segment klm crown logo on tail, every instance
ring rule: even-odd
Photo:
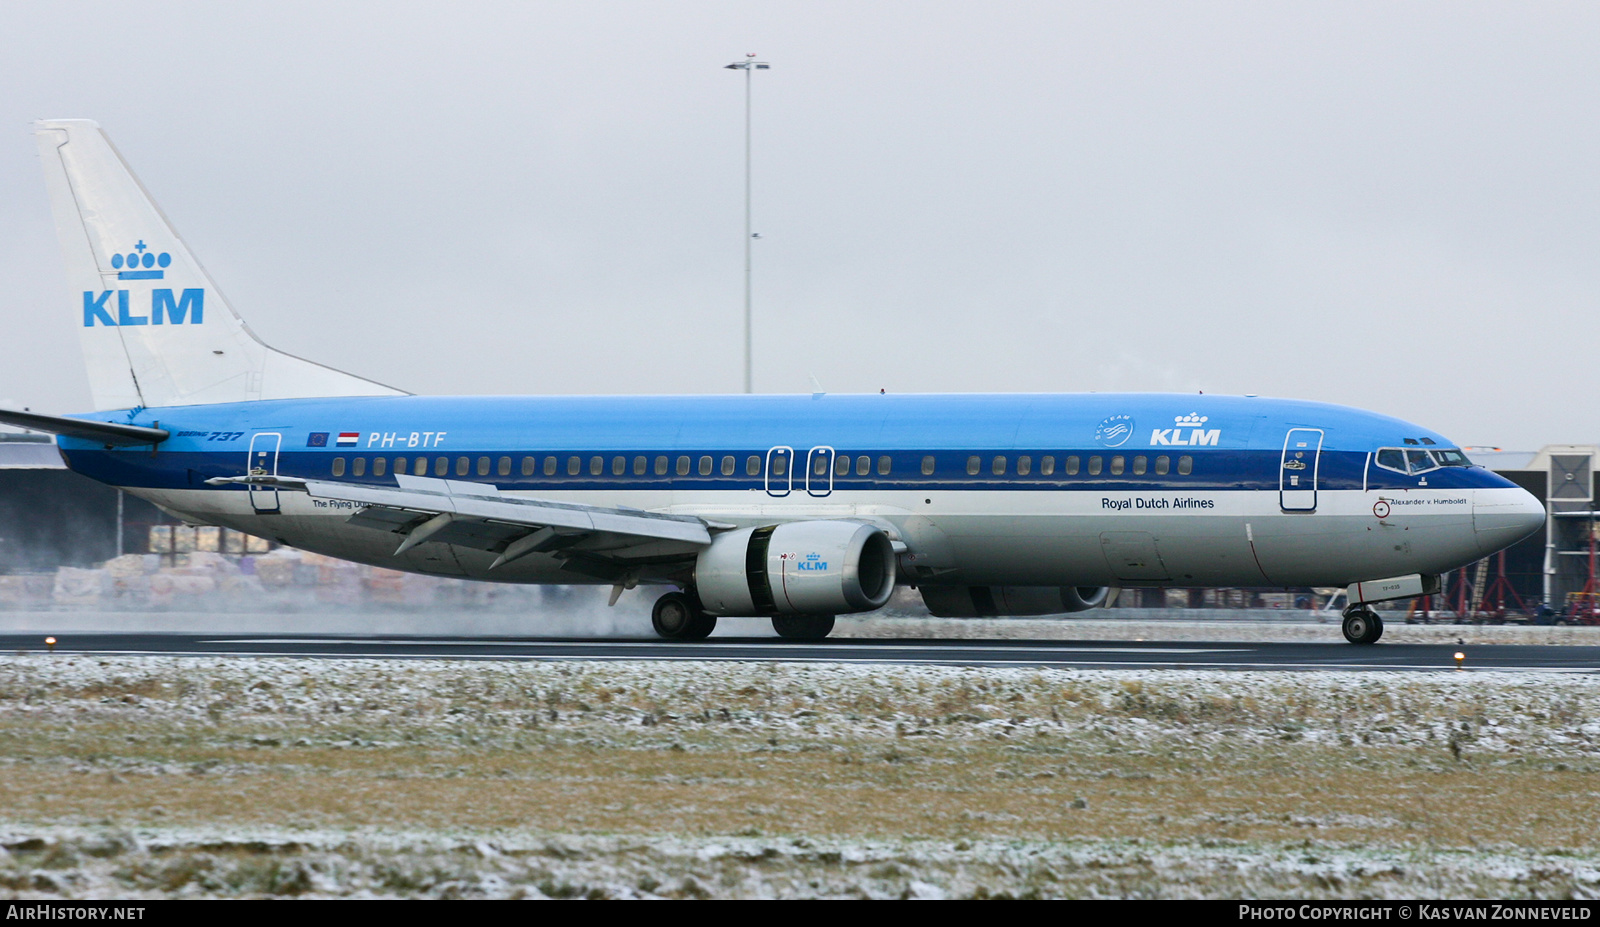
[[[170,265],[171,257],[169,253],[154,254],[147,251],[145,243],[141,239],[135,246],[135,250],[124,255],[120,253],[112,255],[111,266],[119,271],[118,278],[123,280],[134,279],[164,279],[164,269]],[[158,267],[162,269],[152,269]]]
[[[177,297],[171,288],[152,288],[148,307],[133,305],[131,290],[83,291],[83,323],[86,328],[101,325],[115,327],[121,326],[203,324],[204,288],[187,288]],[[165,270],[172,262],[168,252],[156,253],[149,251],[141,239],[130,252],[113,254],[110,265],[119,271],[118,280],[164,280]],[[113,316],[112,295],[116,296]],[[135,313],[148,310],[145,315]]]

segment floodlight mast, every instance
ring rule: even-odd
[[[753,392],[752,359],[752,247],[753,237],[751,215],[751,71],[771,69],[768,62],[755,60],[755,53],[747,53],[746,60],[730,63],[724,68],[743,70],[745,74],[745,199],[744,232],[745,265],[744,294],[744,351],[743,392],[748,394]]]

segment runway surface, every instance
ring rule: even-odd
[[[1455,653],[1463,653],[1463,671],[1600,673],[1600,646],[1396,644],[1358,646],[1340,643],[1040,641],[996,640],[832,640],[804,643],[757,638],[720,638],[694,643],[635,639],[550,639],[546,638],[150,633],[65,633],[57,636],[54,654],[75,654],[323,658],[619,661],[624,660],[806,662],[1086,668],[1320,671],[1456,671]],[[0,634],[0,653],[52,653],[41,634]]]

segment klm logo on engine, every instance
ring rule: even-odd
[[[820,558],[820,554],[816,553],[811,553],[806,555],[804,559],[797,564],[797,569],[803,571],[826,571],[828,568],[828,563]]]
[[[98,295],[91,291],[83,291],[83,325],[90,328],[97,324],[111,327],[174,324],[203,324],[204,292],[202,288],[185,289],[177,297],[171,288],[157,288],[150,291],[149,306],[133,306],[129,290],[101,291]]]
[[[1208,417],[1193,413],[1175,417],[1175,427],[1167,429],[1154,429],[1150,439],[1150,445],[1195,446],[1217,446],[1220,438],[1220,429],[1207,429],[1203,427],[1208,421]]]

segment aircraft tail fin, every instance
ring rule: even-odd
[[[404,395],[403,391],[269,348],[256,337],[219,291],[99,126],[90,120],[49,120],[34,124],[57,229],[74,295],[69,312],[79,330],[97,410],[331,396]]]

